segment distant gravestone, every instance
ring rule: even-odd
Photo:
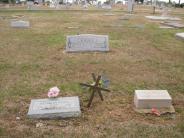
[[[89,51],[90,52],[94,51],[105,52],[109,51],[108,36],[106,35],[102,35],[86,34],[83,34],[79,35],[67,36],[66,51],[67,52],[85,52]]]
[[[129,20],[130,18],[130,16],[123,16],[118,19],[122,20]]]
[[[110,10],[112,9],[111,5],[109,5],[105,4],[101,6],[103,8],[101,9]]]
[[[153,20],[167,20],[176,21],[180,21],[181,19],[176,17],[172,17],[162,16],[144,16],[147,18]]]
[[[106,13],[103,15],[108,16],[115,16],[115,14],[111,13]]]
[[[131,13],[133,12],[134,0],[128,0],[128,12]]]
[[[168,8],[166,7],[165,6],[162,10],[162,15],[161,16],[167,17],[168,15]]]
[[[171,27],[180,28],[184,28],[184,24],[179,23],[175,22],[163,22],[165,23],[161,23],[163,24]]]
[[[76,26],[70,26],[66,28],[70,29],[78,29],[80,27]]]
[[[75,117],[79,117],[81,113],[79,99],[78,97],[63,97],[61,98],[55,98],[43,99],[39,99],[31,100],[31,103],[29,108],[28,115],[29,118],[42,119],[53,119],[62,118]]]
[[[158,28],[163,29],[173,29],[173,27],[169,26],[161,26]]]
[[[166,91],[168,90],[135,90],[134,101],[135,107],[139,109],[143,109],[160,108],[168,108],[172,106],[172,99],[168,92]]]
[[[176,33],[176,37],[180,39],[184,40],[184,32],[182,33]]]
[[[34,5],[33,1],[27,1],[27,9],[29,10],[33,10]]]
[[[30,25],[29,21],[16,20],[12,20],[11,23],[11,27],[20,28],[26,28],[30,27]]]

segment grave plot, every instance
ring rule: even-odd
[[[94,52],[96,51],[101,52],[105,52],[109,51],[108,35],[107,37],[107,35],[102,35],[86,34],[83,34],[79,35],[67,36],[66,51],[67,52]]]
[[[144,16],[147,18],[153,20],[167,20],[176,21],[180,21],[181,19],[176,17],[172,17],[160,16]]]
[[[140,113],[153,113],[153,111],[157,111],[158,113],[159,116],[161,111],[162,114],[167,113],[174,113],[175,111],[173,106],[172,105],[172,99],[167,90],[135,90],[134,99],[135,111],[136,111]]]
[[[103,15],[108,16],[115,16],[115,14],[111,13],[106,13]]]
[[[102,91],[110,92],[110,90],[105,87],[108,87],[109,83],[109,80],[103,79],[103,78],[100,74],[97,78],[93,72],[92,75],[92,76],[94,83],[90,85],[91,84],[81,83],[80,84],[81,86],[88,87],[90,92],[91,90],[92,92],[92,93],[88,103],[87,107],[90,107],[92,103],[95,93],[98,93],[102,101],[104,100],[103,96],[101,92]]]
[[[61,97],[63,98],[58,98],[40,99],[35,99],[31,100],[31,103],[29,108],[28,115],[29,118],[40,119],[49,119],[66,118],[75,117],[79,117],[81,113],[80,109],[80,105],[79,98],[77,97]]]
[[[11,27],[18,28],[29,28],[30,26],[30,25],[29,21],[24,21],[20,20],[16,21],[18,20],[12,20],[11,23]]]

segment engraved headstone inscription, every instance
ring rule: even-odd
[[[96,51],[101,52],[105,52],[109,51],[108,36],[106,35],[100,35],[86,34],[83,34],[79,35],[67,36],[66,48],[66,52],[94,52]]]
[[[58,98],[40,99],[35,99],[31,100],[31,103],[29,108],[28,115],[29,118],[42,119],[53,119],[62,118],[75,117],[79,117],[81,113],[79,99],[78,97],[61,97],[63,98]]]

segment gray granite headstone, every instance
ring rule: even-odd
[[[40,99],[35,99],[31,100],[31,103],[29,108],[28,115],[29,118],[42,119],[52,119],[74,117],[79,117],[81,113],[80,106],[79,98],[77,97],[60,97],[62,98],[58,98]]]
[[[20,28],[26,28],[30,27],[30,25],[29,21],[16,20],[12,20],[11,23],[11,27]]]
[[[85,52],[89,51],[93,52],[94,51],[105,52],[109,51],[108,36],[106,35],[102,35],[86,34],[83,34],[79,35],[67,36],[66,48],[66,52]]]

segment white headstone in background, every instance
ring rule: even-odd
[[[66,51],[67,52],[80,52],[91,51],[95,51],[104,52],[109,51],[108,36],[106,35],[102,35],[86,34],[83,34],[79,35],[67,36]]]
[[[29,21],[24,21],[20,20],[16,21],[18,20],[12,20],[11,23],[11,27],[20,28],[26,28],[30,27],[30,25]]]
[[[144,16],[147,18],[153,20],[167,20],[176,21],[180,21],[181,19],[176,17],[172,17],[160,16]]]
[[[166,17],[165,16],[167,17],[168,15],[168,8],[166,7],[165,6],[162,10],[162,16]]]
[[[111,10],[112,9],[111,5],[104,4],[100,7],[102,7],[102,9]]]
[[[33,10],[34,3],[32,2],[34,1],[27,1],[27,6],[28,10]]]
[[[135,107],[138,109],[143,109],[160,108],[168,108],[172,106],[172,99],[168,92],[166,91],[168,90],[135,90],[134,101]]]
[[[184,40],[184,32],[182,33],[176,33],[176,37],[181,39]]]
[[[28,115],[29,118],[42,119],[47,119],[47,118],[51,119],[62,118],[75,117],[79,117],[81,113],[80,106],[79,98],[77,97],[64,97],[60,98],[56,98],[42,99],[37,99],[31,100],[31,103],[29,108]]]
[[[131,12],[129,13],[133,12],[134,0],[128,0],[128,12]]]

